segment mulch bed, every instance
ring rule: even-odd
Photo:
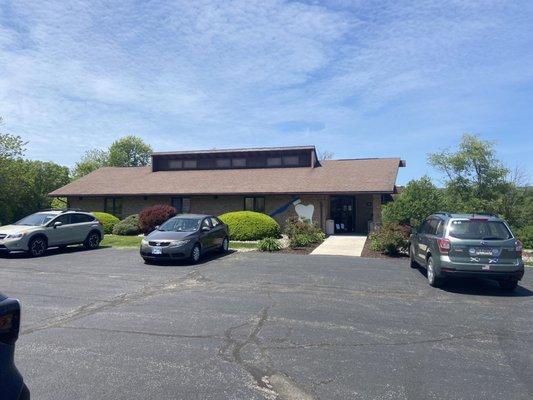
[[[313,244],[306,247],[294,248],[292,248],[288,247],[280,250],[279,253],[283,253],[302,254],[309,254],[317,247],[322,243],[316,243],[318,244]]]
[[[361,254],[361,257],[370,258],[391,259],[406,258],[409,256],[406,254],[400,254],[397,256],[391,256],[378,252],[371,250],[370,245],[371,240],[367,238],[363,250]]]

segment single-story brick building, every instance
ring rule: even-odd
[[[405,162],[399,158],[374,158],[319,161],[314,146],[167,152],[153,153],[151,165],[144,167],[107,167],[101,168],[51,193],[52,197],[67,197],[69,206],[89,211],[105,211],[121,217],[140,212],[144,207],[162,203],[171,204],[181,213],[204,213],[218,215],[229,211],[252,210],[269,214],[281,223],[291,216],[309,217],[324,229],[327,219],[333,219],[338,232],[366,232],[375,224],[380,222],[381,205],[389,200],[396,189],[395,183],[399,167],[405,166]]]

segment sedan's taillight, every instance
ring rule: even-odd
[[[519,240],[517,239],[515,243],[516,248],[515,246],[516,252],[518,257],[520,257],[522,256],[523,248],[523,243]]]
[[[451,242],[447,239],[437,239],[437,243],[439,248],[439,251],[443,254],[448,254],[451,248]]]

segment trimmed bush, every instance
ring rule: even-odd
[[[260,251],[265,251],[270,252],[277,251],[281,250],[281,245],[277,239],[275,238],[268,237],[263,239],[262,239],[258,242],[258,246],[257,246]]]
[[[100,221],[103,226],[103,227],[105,234],[111,234],[115,225],[120,221],[118,218],[111,214],[103,212],[92,212],[93,215]]]
[[[177,210],[173,207],[169,205],[165,204],[159,204],[143,209],[139,214],[139,227],[143,233],[148,233],[154,230],[156,226],[160,225],[164,222],[173,217],[177,214]]]
[[[516,236],[520,239],[523,244],[525,250],[526,249],[533,249],[533,226],[529,225],[519,230],[518,231]]]
[[[139,222],[139,218],[138,214],[134,214],[127,217],[116,224],[113,229],[113,234],[118,235],[125,236],[129,236],[138,235],[140,232]]]
[[[371,241],[371,245],[370,246],[371,250],[386,254],[395,256],[402,252],[406,252],[409,244],[408,240],[410,235],[410,227],[406,225],[402,225],[397,222],[385,222],[381,228],[376,232],[372,233],[369,237]]]
[[[325,238],[325,234],[316,224],[302,221],[297,218],[289,218],[286,222],[284,231],[289,238],[289,247],[293,248],[302,247],[306,247],[312,244],[321,243]]]
[[[265,214],[249,211],[238,211],[224,214],[218,217],[229,226],[230,240],[240,240],[244,241],[251,240],[258,240],[270,237],[280,237],[280,228],[278,223],[272,218]]]

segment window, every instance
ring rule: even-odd
[[[197,168],[197,160],[184,160],[183,163],[183,168],[188,169],[192,169]]]
[[[84,214],[71,214],[71,222],[72,224],[81,223],[85,223],[94,221],[94,217]]]
[[[214,217],[210,217],[211,224],[214,228],[215,227],[221,224],[221,223],[218,219]]]
[[[284,156],[283,159],[283,165],[288,166],[295,166],[299,165],[299,158],[296,154],[295,156]]]
[[[171,200],[171,205],[176,209],[178,214],[182,214],[189,213],[190,211],[190,198],[186,197],[172,197]]]
[[[235,158],[233,159],[232,160],[232,166],[235,167],[246,167],[246,159],[244,158]]]
[[[252,211],[264,213],[265,211],[265,198],[263,197],[245,197],[244,200],[244,210],[247,211]]]
[[[183,161],[181,160],[170,160],[168,163],[169,168],[172,169],[179,169],[183,168]]]
[[[223,159],[216,159],[216,166],[219,168],[227,168],[231,167],[231,159],[221,158]]]
[[[59,216],[55,219],[54,220],[52,224],[54,224],[57,222],[61,222],[63,226],[64,225],[67,225],[71,223],[71,216],[68,214],[64,214]]]
[[[436,235],[439,222],[441,222],[437,219],[430,219],[429,222],[427,233],[428,234],[432,235]]]
[[[441,237],[443,236],[445,223],[444,221],[439,219],[439,223],[437,229],[436,235]]]
[[[271,167],[280,166],[282,165],[282,161],[281,157],[268,157],[267,160],[267,166]]]
[[[122,214],[122,198],[120,197],[106,197],[104,200],[104,211],[113,215],[117,216],[121,216]]]
[[[450,225],[449,230],[449,235],[453,237],[463,239],[486,240],[506,240],[512,238],[512,236],[505,224],[499,221],[492,221],[477,219],[472,219],[470,220],[453,220]]]
[[[204,220],[203,218],[201,225],[201,229],[205,228],[206,227],[211,228],[211,225],[210,218],[205,218]]]

